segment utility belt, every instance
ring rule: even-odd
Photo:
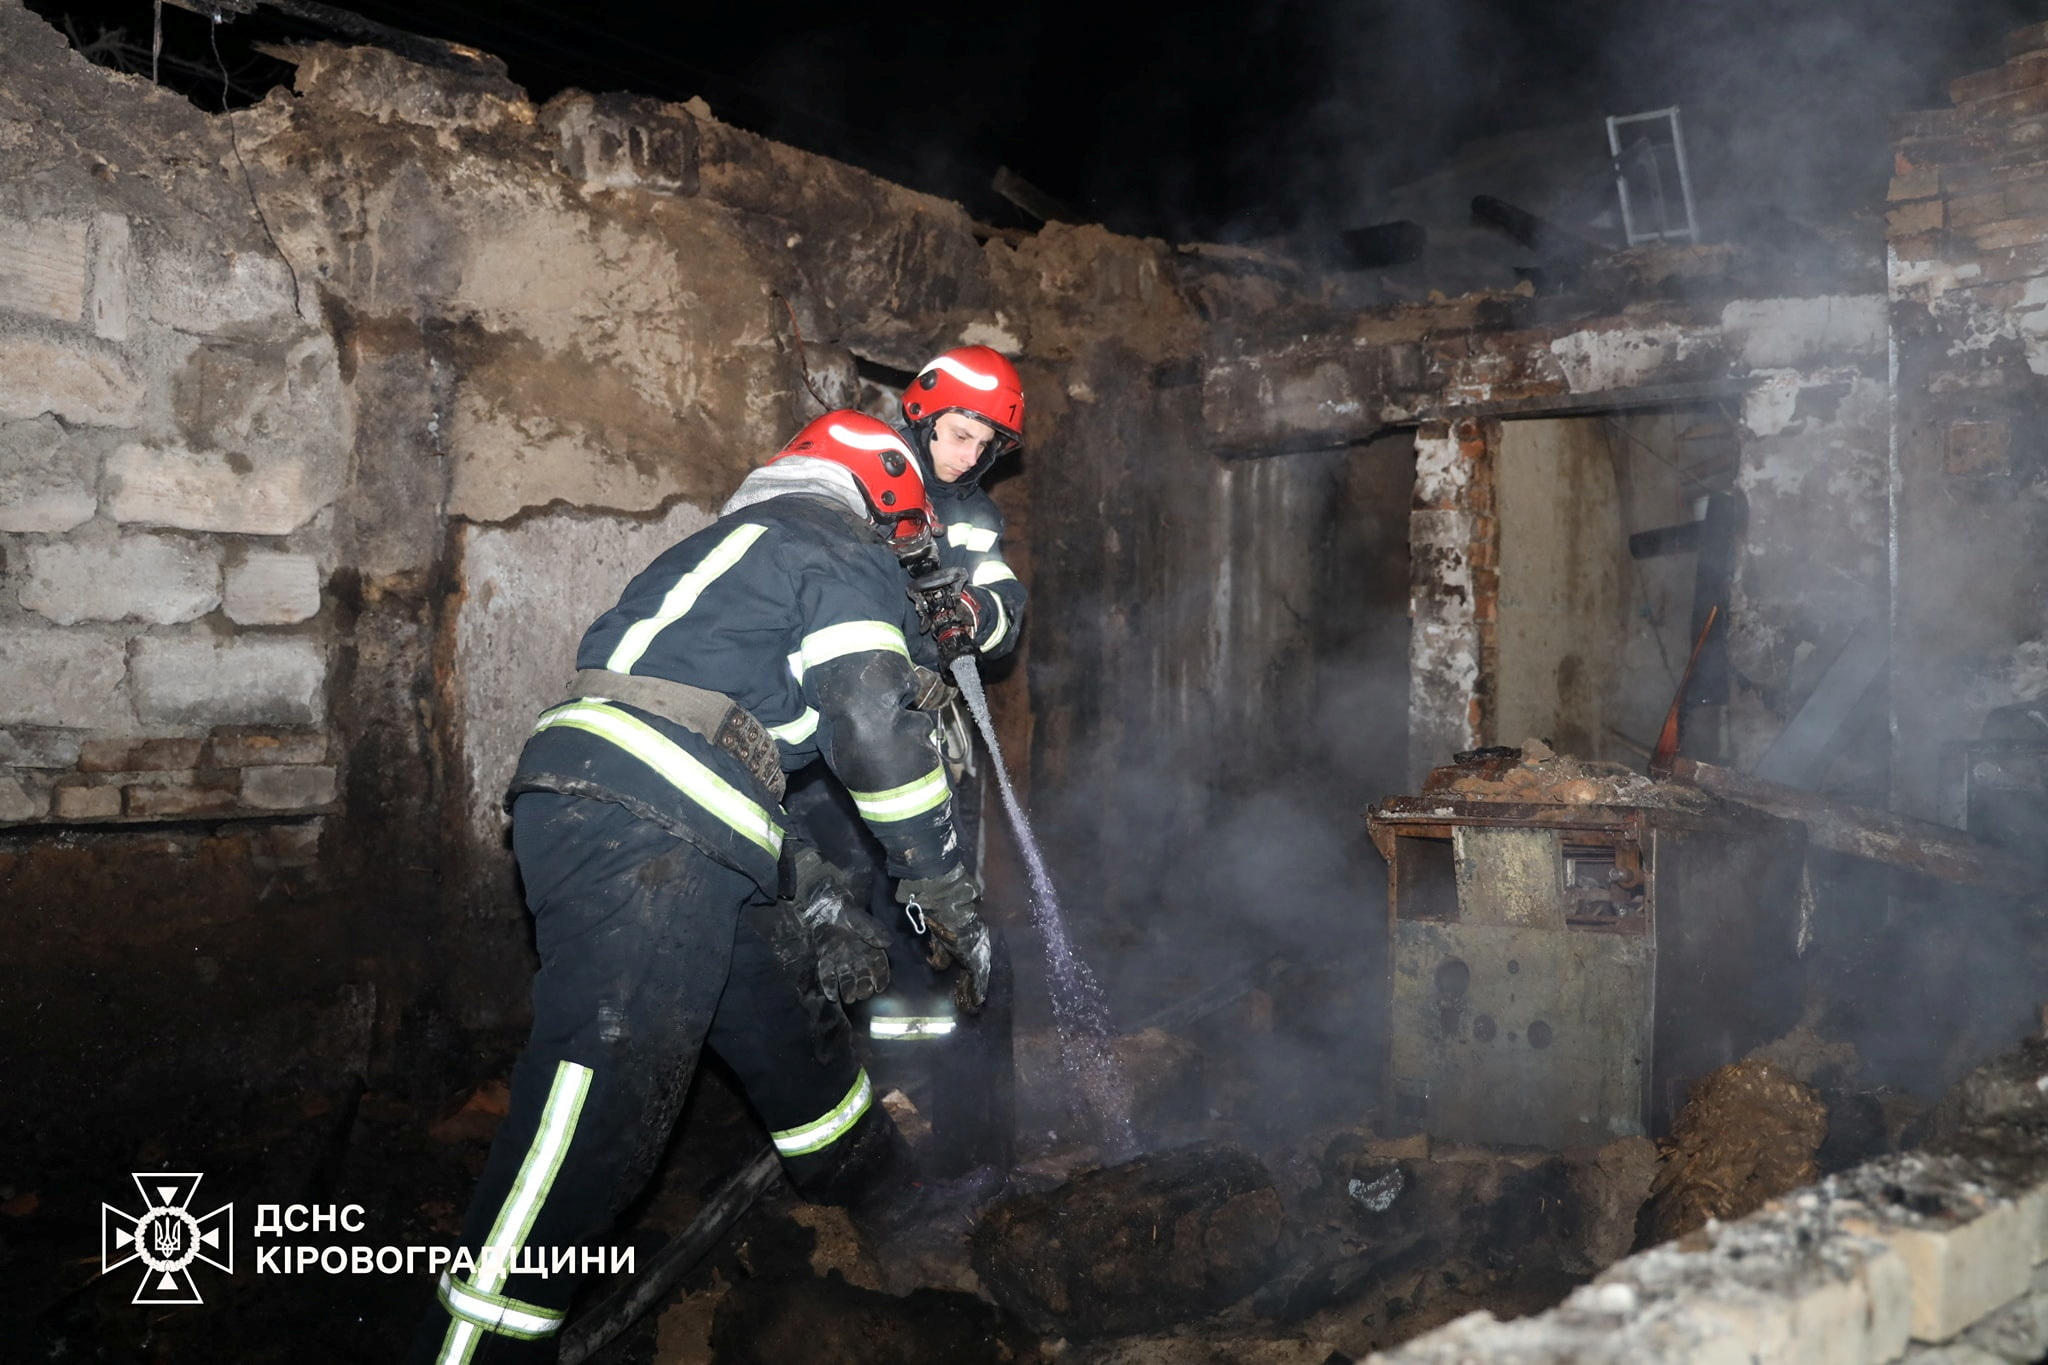
[[[588,668],[577,673],[566,701],[595,697],[621,702],[673,722],[697,734],[739,761],[779,803],[787,787],[778,743],[759,719],[724,694],[663,678]]]

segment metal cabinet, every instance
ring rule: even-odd
[[[1806,912],[1803,826],[1746,811],[1470,800],[1428,794],[1390,799],[1367,815],[1372,838],[1389,865],[1390,1004],[1386,1112],[1394,1127],[1459,1141],[1561,1148],[1666,1131],[1690,1081],[1789,1030],[1801,1011],[1800,953]]]

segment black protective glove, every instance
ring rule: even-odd
[[[933,967],[942,969],[957,962],[964,969],[955,986],[955,1001],[965,1012],[977,1012],[986,1001],[992,965],[992,946],[988,930],[972,908],[981,895],[981,886],[961,865],[942,877],[901,881],[895,898],[906,907],[914,928],[921,932],[929,928],[928,959]]]
[[[794,904],[796,917],[809,937],[821,989],[827,996],[849,1004],[872,997],[886,988],[889,981],[888,930],[856,906],[843,875],[815,849],[805,848],[795,858]]]

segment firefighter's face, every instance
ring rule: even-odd
[[[957,412],[947,412],[936,418],[929,444],[934,471],[942,482],[953,483],[973,469],[980,461],[995,435],[994,428],[988,423]]]

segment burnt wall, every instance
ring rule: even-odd
[[[1891,685],[1895,703],[1899,809],[1910,814],[1962,822],[1962,745],[1977,738],[1992,710],[2036,701],[2048,688],[2048,565],[2041,495],[2048,486],[2048,406],[2048,346],[2048,164],[2040,145],[2048,126],[2048,85],[2043,84],[2048,31],[2038,26],[2012,34],[2005,65],[1952,83],[1953,107],[1906,118],[1891,190],[1891,309],[1897,372],[1892,479],[1897,511],[1897,604]]]

